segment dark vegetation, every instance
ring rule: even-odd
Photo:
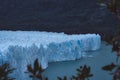
[[[117,63],[115,63],[111,62],[111,63],[102,67],[103,70],[108,71],[109,71],[112,76],[113,76],[113,80],[120,80],[120,64],[118,63],[119,59],[120,55],[120,33],[117,37],[113,37],[111,41],[107,42],[110,44],[112,44],[113,48],[112,46],[112,51],[115,51],[116,55],[115,53],[116,57],[116,61]]]
[[[85,65],[84,66],[80,66],[77,70],[76,68],[77,73],[78,74],[74,75],[69,79],[65,76],[63,78],[59,77],[57,77],[57,80],[87,80],[94,75],[91,73],[91,68],[89,66]],[[29,77],[33,79],[31,80],[49,80],[47,79],[49,78],[45,77],[46,78],[42,77],[42,73],[46,70],[44,69],[42,69],[41,65],[39,63],[37,58],[34,62],[34,64],[33,69],[31,64],[27,65],[27,71],[25,73],[29,74]],[[11,68],[9,64],[7,63],[6,63],[0,66],[0,80],[18,80],[14,78],[12,78],[8,75],[12,74],[15,69],[16,68]]]
[[[62,78],[58,77],[58,80],[89,80],[89,78],[93,76],[93,74],[91,72],[91,68],[89,66],[85,65],[83,66],[79,66],[81,67],[75,70],[77,70],[77,74],[72,76],[70,79],[68,79],[65,75],[64,78]]]
[[[34,62],[34,64],[33,69],[31,65],[32,64],[27,65],[27,72],[24,73],[28,73],[30,78],[32,78],[34,80],[35,79],[44,80],[48,80],[48,78],[43,78],[42,75],[43,71],[44,73],[44,69],[42,69],[42,67],[39,63],[37,58]]]
[[[120,80],[120,64],[118,63],[120,55],[120,31],[119,31],[114,35],[108,35],[104,37],[104,39],[107,43],[109,46],[109,44],[112,45],[112,49],[113,53],[115,50],[116,55],[115,53],[116,57],[116,63],[112,62],[111,63],[106,65],[101,68],[102,70],[109,71],[111,76],[113,76],[113,79],[110,80]],[[80,66],[77,70],[76,68],[77,74],[70,77],[70,79],[65,76],[63,78],[59,77],[56,78],[59,80],[90,80],[88,79],[94,75],[91,72],[91,67],[86,65],[82,65],[84,66]],[[37,59],[34,61],[33,68],[31,64],[28,64],[27,67],[27,71],[24,73],[27,73],[31,79],[32,78],[34,80],[48,80],[47,76],[46,78],[42,77],[42,73],[46,70],[42,69],[42,68],[38,61],[38,59]],[[9,63],[6,63],[0,66],[0,80],[15,80],[15,78],[12,78],[8,75],[12,74],[15,69],[16,68],[11,68]],[[119,19],[120,19],[118,6],[120,5],[120,0],[109,0],[108,2],[104,0],[100,0],[100,2],[104,3],[111,12]]]
[[[15,68],[11,68],[9,63],[6,63],[0,66],[0,80],[15,80],[15,78],[11,78],[9,74],[14,73],[12,72],[16,69]]]

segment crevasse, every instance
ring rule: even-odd
[[[74,60],[79,59],[84,56],[86,50],[87,51],[93,51],[99,49],[100,49],[101,43],[101,39],[100,35],[96,34],[79,34],[69,35],[62,33],[45,32],[31,31],[0,31],[0,64],[2,64],[6,62],[9,62],[13,67],[17,68],[14,75],[16,75],[18,80],[28,80],[28,76],[25,74],[24,73],[26,70],[28,64],[32,64],[36,58],[38,58],[40,63],[44,69],[48,67],[48,62],[63,61],[70,60]],[[19,75],[20,74],[22,75]]]

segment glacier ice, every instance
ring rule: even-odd
[[[33,63],[36,58],[38,58],[40,63],[44,69],[48,67],[48,62],[63,61],[70,60],[74,60],[79,59],[84,56],[86,50],[87,51],[93,51],[99,49],[101,45],[101,39],[100,35],[96,34],[77,34],[69,35],[62,33],[45,32],[31,31],[0,31],[0,64],[2,64],[8,61],[9,62],[13,65],[12,66],[17,68],[16,72],[15,70],[15,74],[17,77],[17,79],[22,80],[28,80],[28,78],[24,73],[26,71],[26,67],[28,63],[29,64]],[[24,74],[20,76],[19,73]]]

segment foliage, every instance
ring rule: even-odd
[[[102,69],[106,71],[110,71],[113,76],[113,80],[120,80],[120,65],[118,64],[118,60],[120,56],[120,33],[119,33],[115,36],[111,38],[113,39],[109,39],[108,44],[109,42],[112,46],[112,51],[115,51],[117,58],[116,56],[116,60],[117,64],[113,63],[103,66]]]
[[[109,44],[112,45],[112,52],[115,52],[117,57],[116,60],[117,62],[118,60],[118,59],[120,56],[120,33],[119,31],[116,35],[110,36],[106,36],[106,38],[104,39],[107,43],[109,46]]]
[[[105,5],[106,5],[107,9],[115,15],[116,15],[116,16],[120,21],[119,8],[120,4],[120,0],[99,0],[99,2]]]
[[[15,78],[11,78],[10,79],[9,74],[14,73],[12,72],[16,69],[14,68],[10,68],[10,64],[8,63],[6,63],[0,66],[0,80],[15,80]]]
[[[117,65],[113,63],[110,64],[102,67],[102,69],[106,71],[110,71],[111,73],[109,74],[113,75],[113,80],[120,80],[120,65]]]
[[[43,79],[42,74],[44,72],[44,68],[43,70],[40,64],[39,63],[37,58],[34,62],[34,64],[33,69],[31,65],[32,64],[27,65],[27,70],[29,71],[24,73],[29,73],[29,77],[33,79],[34,80],[34,79],[41,80],[48,80],[48,78]]]
[[[113,74],[112,72],[113,76],[113,80],[120,80],[120,67],[119,65]]]
[[[88,68],[85,64],[84,66],[80,66],[79,70],[78,68],[77,71],[78,72],[76,76],[72,76],[73,79],[76,80],[86,80],[87,79],[88,80],[90,76],[91,77],[94,75],[92,74],[91,73],[91,69],[88,65]]]
[[[75,77],[74,74],[71,78],[71,80],[87,80],[85,79],[89,80],[90,79],[88,78],[93,76],[93,74],[91,74],[91,68],[89,66],[83,65],[85,66],[80,66],[80,68],[76,69],[77,71],[77,75]],[[67,77],[65,75],[64,78],[62,78],[58,77],[58,80],[67,80]]]
[[[111,63],[111,64],[103,66],[102,69],[106,71],[111,71],[116,67],[118,67],[113,63]]]

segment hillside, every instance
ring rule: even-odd
[[[93,1],[85,0],[0,0],[0,30],[29,30],[46,31],[50,31],[70,33],[93,33],[98,33],[102,34],[104,33],[109,34],[113,34],[113,32],[117,30],[120,26],[120,21],[117,20],[115,16],[110,13],[106,8],[99,5],[97,0],[91,0]]]

